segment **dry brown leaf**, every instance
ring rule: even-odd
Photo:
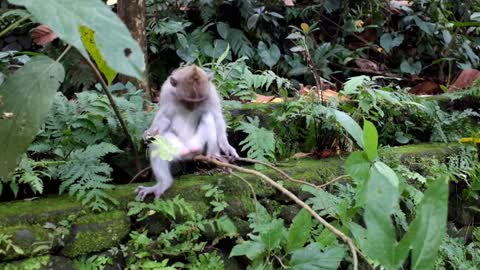
[[[366,59],[358,58],[360,59],[355,59],[355,62],[358,67],[363,70],[370,71],[378,71],[379,69],[378,65],[374,62],[370,60]]]
[[[312,155],[312,153],[308,153],[300,152],[298,153],[296,153],[291,157],[296,158],[302,158],[307,157]]]
[[[56,39],[58,37],[49,26],[45,25],[40,25],[32,30],[31,33],[33,43],[37,44],[38,45],[44,46]]]
[[[463,70],[458,76],[454,82],[449,88],[449,92],[459,91],[459,90],[470,87],[474,85],[476,81],[480,79],[480,71],[475,69],[466,69],[468,70]]]
[[[431,81],[424,81],[414,86],[409,92],[413,94],[420,95],[429,95],[440,94],[442,91],[439,84],[435,82]]]

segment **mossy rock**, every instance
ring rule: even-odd
[[[23,260],[12,262],[0,264],[0,269],[5,270],[53,270],[51,269],[60,270],[70,270],[74,269],[72,261],[70,259],[63,257],[45,255],[47,256],[42,256],[30,258]]]
[[[23,254],[15,252],[13,248],[9,249],[5,255],[0,255],[0,261],[4,261],[28,257],[32,256],[35,251],[36,254],[34,255],[44,255],[49,253],[50,249],[49,244],[50,240],[49,235],[49,231],[45,229],[39,225],[19,225],[21,226],[4,227],[0,228],[0,235],[5,235],[9,236],[12,243],[23,251]],[[39,245],[45,246],[45,248],[39,249],[36,252],[35,250],[41,246]],[[3,250],[6,247],[0,246]]]
[[[65,241],[66,245],[60,252],[67,257],[75,257],[81,255],[100,251],[119,245],[123,239],[127,236],[130,231],[130,220],[124,211],[114,211],[110,212],[97,214],[91,214],[80,217],[72,226],[70,234]]]
[[[0,204],[0,227],[9,226],[13,226],[21,224],[43,224],[47,222],[55,223],[65,219],[71,215],[77,215],[81,214],[82,210],[81,204],[73,198],[65,195],[54,195],[38,200],[5,202]]]

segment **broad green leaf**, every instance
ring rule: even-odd
[[[350,154],[345,163],[345,167],[347,174],[351,176],[357,186],[356,189],[356,206],[361,207],[366,203],[367,195],[367,185],[369,178],[370,174],[370,170],[371,164],[365,152],[361,151],[357,151]]]
[[[55,93],[64,79],[65,73],[62,65],[45,56],[33,57],[31,61],[8,77],[4,83],[0,86],[0,143],[1,147],[0,156],[0,177],[4,177],[17,166],[22,154],[25,153],[28,147],[34,139],[51,107]]]
[[[290,262],[290,266],[295,270],[334,270],[338,269],[340,263],[345,255],[345,251],[342,247],[336,246],[330,247],[323,251],[320,244],[316,243],[312,243],[302,249],[293,252]]]
[[[384,176],[384,178],[390,182],[390,184],[397,188],[399,187],[399,181],[398,177],[394,171],[387,165],[384,163],[380,161],[378,161],[374,163],[374,166],[377,171]]]
[[[216,64],[217,66],[221,64],[227,57],[228,56],[230,51],[230,47],[228,43],[226,43],[226,47],[227,46],[223,53],[220,56],[217,60]],[[217,49],[216,47],[215,50]]]
[[[230,254],[230,257],[237,256],[246,256],[251,260],[253,260],[263,253],[265,251],[265,247],[264,243],[256,241],[246,241],[244,242],[239,244],[233,247],[233,248]]]
[[[312,227],[312,219],[310,214],[303,208],[295,217],[292,222],[292,224],[288,232],[287,246],[287,250],[290,252],[303,247],[308,240],[309,240],[310,234]]]
[[[363,75],[360,76],[352,77],[347,80],[344,85],[342,92],[348,95],[349,94],[353,94],[358,92],[358,88],[363,85],[372,80],[371,79],[371,78],[367,76]]]
[[[252,29],[256,26],[257,23],[259,18],[260,18],[260,14],[252,14],[254,15],[250,16],[247,22],[247,29],[251,30]]]
[[[367,154],[368,158],[370,161],[374,161],[376,158],[378,154],[378,135],[376,127],[369,121],[364,119],[363,137],[365,149],[365,153]]]
[[[223,216],[217,219],[219,220],[217,220],[219,227],[226,233],[231,234],[235,234],[237,233],[237,229],[235,225],[231,219],[227,216]]]
[[[95,33],[89,28],[84,26],[80,26],[81,39],[86,49],[93,59],[100,70],[107,80],[109,86],[117,74],[106,62],[103,57],[100,51],[98,50],[95,39]]]
[[[413,63],[412,59],[404,59],[401,64],[400,67],[401,72],[413,75],[418,75],[422,70],[422,65],[420,61],[414,62]]]
[[[337,120],[353,138],[359,146],[364,150],[363,132],[358,123],[354,120],[347,114],[341,111],[335,110],[335,115]]]
[[[409,230],[400,243],[397,258],[397,264],[401,265],[408,254],[409,248],[412,248],[411,269],[433,269],[439,247],[446,235],[446,231],[448,208],[448,176],[444,175],[430,184],[416,212],[416,216],[410,226]]]
[[[271,68],[278,62],[281,56],[281,54],[279,49],[274,43],[269,49],[268,47],[264,42],[260,41],[257,48],[258,50],[259,55],[264,63]]]
[[[384,48],[387,53],[391,53],[390,52],[392,49],[401,45],[404,39],[404,37],[402,34],[392,33],[385,33],[381,36],[380,41],[380,45]]]
[[[163,160],[171,161],[176,154],[178,154],[178,153],[180,149],[179,149],[173,145],[165,138],[159,135],[155,135],[152,144],[154,148],[151,154],[152,156],[161,158]]]
[[[262,240],[267,250],[272,250],[279,247],[280,243],[284,238],[285,228],[281,219],[276,219],[274,220],[273,220],[266,226],[265,230],[260,233],[260,237]]]
[[[387,180],[385,175],[379,171],[378,166],[371,166],[370,178],[367,185],[367,202],[365,206],[364,219],[367,229],[365,248],[367,255],[373,259],[379,262],[388,269],[393,269],[396,263],[396,246],[397,244],[395,230],[391,218],[395,205],[398,204],[399,195],[399,190]]]
[[[40,23],[50,26],[59,37],[66,42],[79,50],[84,57],[89,57],[81,39],[80,26],[86,26],[95,32],[95,38],[97,46],[109,66],[115,68],[116,72],[142,79],[145,68],[145,64],[144,55],[139,45],[132,37],[130,32],[117,15],[100,0],[40,0],[8,0],[11,4],[23,6],[27,8]]]

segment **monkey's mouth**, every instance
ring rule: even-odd
[[[205,101],[208,97],[209,96],[197,97],[187,97],[186,96],[179,98],[183,101],[191,102],[193,103],[197,103]]]

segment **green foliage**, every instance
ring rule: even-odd
[[[99,256],[95,255],[90,257],[85,257],[85,256],[75,259],[73,264],[75,268],[75,269],[82,270],[101,270],[112,264],[112,258],[111,258],[104,256]]]
[[[132,37],[128,29],[122,22],[105,4],[100,1],[79,2],[72,0],[65,1],[51,0],[46,0],[41,3],[37,1],[27,0],[9,0],[10,3],[23,6],[34,15],[37,20],[42,23],[50,26],[60,38],[79,50],[84,57],[88,59],[88,54],[81,40],[80,26],[86,27],[95,32],[95,36],[98,47],[101,53],[110,67],[115,67],[115,70],[123,74],[142,79],[142,73],[145,67],[144,55],[139,45]],[[100,20],[97,18],[108,18],[108,20]]]
[[[83,150],[75,150],[70,153],[69,158],[65,163],[60,165],[54,170],[53,175],[63,180],[60,186],[60,193],[67,191],[69,195],[74,196],[84,204],[89,206],[94,210],[108,210],[108,202],[116,203],[116,200],[105,192],[105,190],[112,189],[113,185],[109,183],[113,180],[109,177],[113,169],[107,163],[102,162],[102,158],[108,154],[122,152],[116,146],[108,143],[100,143],[100,144],[88,146]]]
[[[216,213],[215,217],[207,218],[195,211],[193,206],[182,198],[176,197],[172,199],[156,200],[152,203],[136,202],[129,202],[129,215],[134,217],[139,221],[143,221],[149,218],[161,219],[166,221],[162,231],[156,237],[152,237],[145,231],[133,231],[130,235],[130,240],[124,249],[127,254],[127,263],[128,269],[144,269],[150,267],[157,269],[224,269],[223,258],[215,252],[208,251],[213,247],[223,238],[238,236],[237,229],[231,220],[226,215],[218,216],[227,205],[223,200],[223,192],[215,186],[208,185],[201,188],[206,191],[205,197],[210,199],[211,211]],[[180,257],[185,258],[188,262],[181,262],[169,263],[170,257],[174,261]],[[205,236],[213,235],[217,237],[210,242]],[[161,262],[156,261],[160,257],[166,259]]]
[[[274,152],[275,150],[275,140],[274,133],[271,131],[259,126],[260,125],[258,117],[253,118],[247,117],[248,122],[241,122],[239,127],[235,130],[239,130],[244,132],[248,135],[239,145],[243,145],[242,150],[243,151],[248,149],[247,156],[250,158],[257,159],[263,161],[271,161],[275,160]]]
[[[21,156],[26,150],[33,140],[46,116],[52,104],[54,93],[59,87],[64,78],[64,72],[63,68],[60,64],[45,56],[39,56],[34,58],[24,66],[18,70],[3,83],[0,87],[0,96],[2,101],[0,105],[0,144],[4,146],[0,158],[1,162],[0,169],[0,177],[5,177],[17,166]],[[23,106],[26,104],[30,106]]]
[[[366,225],[366,229],[352,222],[349,226],[358,244],[365,253],[376,262],[389,269],[396,269],[401,266],[412,249],[411,262],[412,269],[429,269],[433,267],[437,252],[446,232],[446,223],[448,208],[448,185],[449,175],[442,175],[429,185],[416,211],[416,215],[402,239],[398,243],[394,225],[391,218],[398,206],[400,195],[400,184],[396,173],[387,165],[380,161],[374,159],[376,151],[377,139],[376,130],[370,122],[365,121],[363,132],[363,151],[354,153],[347,159],[347,172],[352,172],[352,177],[361,183],[357,191],[357,196],[361,201],[358,205],[364,208],[363,218]],[[353,120],[347,115],[337,113],[339,121],[344,122],[343,126],[350,127],[346,130],[353,136],[359,138],[360,134],[358,128],[351,128]],[[365,162],[365,157],[369,158],[369,162]]]
[[[289,231],[284,227],[282,219],[276,218],[267,213],[265,209],[262,205],[257,204],[257,213],[253,213],[249,215],[249,222],[252,232],[249,236],[249,240],[244,241],[235,246],[231,251],[230,256],[245,256],[252,261],[251,268],[270,265],[271,269],[277,269],[271,264],[276,262],[273,258],[281,261],[282,265],[287,265],[295,269],[301,270],[310,269],[337,269],[344,256],[345,250],[343,247],[337,245],[325,246],[316,242],[312,242],[309,236],[312,229],[311,215],[304,211],[300,211],[294,219]],[[286,252],[290,256],[285,256]]]
[[[12,235],[0,234],[0,258],[5,255],[11,250],[18,254],[24,254],[24,251],[18,246],[14,244],[13,245]]]

